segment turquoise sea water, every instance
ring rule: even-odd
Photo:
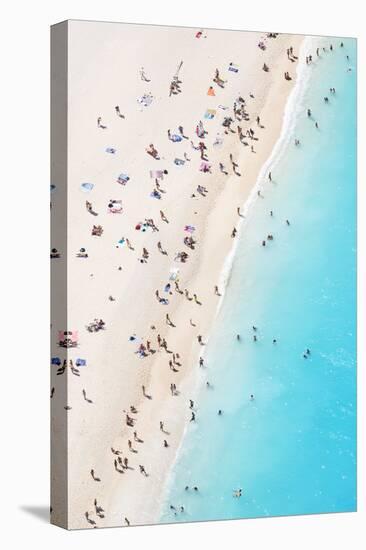
[[[321,58],[309,69],[311,76],[298,110],[291,140],[279,162],[271,167],[273,183],[265,182],[261,197],[251,207],[242,230],[224,300],[211,335],[205,358],[208,367],[199,371],[201,385],[196,398],[197,422],[189,427],[169,480],[160,522],[207,520],[348,511],[356,509],[356,41],[344,39],[344,48],[339,47],[340,39],[322,41],[333,44],[334,52],[321,53]],[[177,507],[184,505],[184,512],[175,514],[168,508],[171,504]],[[262,248],[260,242],[272,233],[275,239]],[[233,489],[242,488],[242,498],[233,498]],[[258,342],[253,341],[253,324],[257,327]],[[314,117],[309,120],[305,111],[310,107]],[[200,491],[185,490],[185,486],[197,486]],[[294,146],[293,137],[301,140],[300,148]],[[303,353],[309,347],[311,355],[304,360]],[[329,93],[329,87],[336,87],[336,95]],[[329,96],[329,104],[324,104],[324,95]],[[205,388],[208,379],[213,388]],[[216,414],[222,408],[223,416]]]

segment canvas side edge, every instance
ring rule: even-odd
[[[51,27],[51,126],[50,130],[51,141],[51,248],[57,250],[56,257],[51,258],[51,356],[58,359],[61,365],[51,364],[51,444],[50,523],[68,529],[68,442],[67,397],[67,369],[61,374],[57,374],[59,368],[68,358],[67,348],[60,347],[58,343],[58,331],[67,331],[67,166],[67,139],[68,69],[68,22],[66,21]]]

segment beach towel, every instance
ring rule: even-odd
[[[239,69],[237,65],[233,63],[230,63],[228,69],[229,71],[233,72],[238,73]]]
[[[211,166],[208,162],[204,161],[202,161],[200,165],[199,170],[205,173],[210,171],[211,167]]]
[[[184,231],[191,233],[193,233],[195,231],[195,227],[191,225],[186,225],[184,229]]]
[[[144,94],[144,95],[137,99],[137,102],[142,105],[146,107],[147,107],[151,104],[153,100],[153,96],[150,94]]]
[[[150,170],[150,177],[154,179],[163,179],[164,175],[164,171],[162,170]]]
[[[122,201],[120,200],[112,200],[108,205],[108,211],[111,213],[122,213],[123,210],[122,205]]]
[[[213,141],[213,146],[221,146],[223,143],[223,138],[220,136],[216,136],[214,143]]]
[[[212,109],[207,109],[205,114],[204,117],[205,119],[209,119],[209,120],[213,119],[216,113],[216,110]]]
[[[91,191],[93,189],[94,185],[95,184],[89,183],[82,183],[81,186],[82,191],[87,192]]]
[[[169,273],[170,273],[169,278],[169,280],[174,281],[178,278],[179,273],[179,269],[177,268],[172,268]]]
[[[122,185],[126,185],[126,184],[130,179],[130,178],[127,174],[121,173],[118,177],[117,182]]]
[[[174,163],[175,164],[178,166],[181,166],[185,164],[185,161],[181,159],[177,158],[175,158]]]

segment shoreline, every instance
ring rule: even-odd
[[[257,199],[257,190],[261,188],[265,173],[268,172],[268,167],[273,165],[273,159],[276,159],[276,165],[278,160],[278,148],[282,154],[282,149],[286,149],[290,139],[284,139],[287,127],[286,122],[287,111],[293,95],[296,95],[297,87],[303,85],[298,74],[299,70],[306,68],[306,65],[300,65],[300,59],[304,60],[304,49],[316,38],[307,36],[302,38],[301,43],[301,55],[299,51],[299,59],[296,65],[296,78],[287,98],[285,103],[281,126],[281,132],[269,156],[262,166],[253,186],[240,209],[244,217],[240,218],[236,225],[238,233],[227,254],[219,278],[219,288],[222,295],[220,298],[211,321],[210,331],[205,339],[205,347],[202,353],[197,352],[197,365],[199,357],[205,358],[207,347],[209,344],[212,328],[223,304],[226,292],[226,288],[230,278],[233,265],[242,230],[248,221],[247,215],[251,207]],[[163,524],[159,520],[162,514],[162,510],[168,499],[169,485],[173,482],[174,468],[184,448],[184,443],[190,423],[185,421],[181,436],[169,469],[169,472],[160,493],[159,511],[153,519],[151,519],[151,524]],[[187,374],[186,384],[191,386],[190,393],[195,400],[197,396],[202,389],[202,381],[198,375],[193,372],[191,374],[192,381]]]
[[[301,100],[311,79],[311,74],[305,75],[304,72],[307,68],[305,61],[306,50],[313,51],[313,45],[320,37],[305,36],[302,41],[299,53],[299,59],[296,68],[296,79],[293,87],[288,96],[285,106],[283,115],[281,131],[269,157],[264,163],[261,168],[256,181],[244,203],[240,208],[243,218],[240,219],[237,225],[238,234],[232,245],[225,260],[219,279],[219,287],[222,295],[217,306],[215,314],[211,324],[211,331],[220,311],[224,301],[228,284],[231,276],[237,250],[243,230],[249,221],[247,217],[252,206],[258,199],[257,191],[263,188],[264,179],[270,168],[277,165],[280,161],[288,146],[293,136],[293,131],[296,124],[297,114],[296,109],[298,105],[296,101]],[[169,486],[173,482],[174,470],[176,464],[179,460],[182,451],[189,426],[187,423],[186,425],[169,472],[165,485],[162,491],[162,497],[159,509],[159,517],[161,517],[163,507],[164,507],[168,498]],[[202,391],[202,382],[196,376],[194,393],[195,397]],[[201,353],[201,357],[205,358],[206,352],[210,341],[211,335],[206,338],[206,345],[205,350]]]
[[[229,252],[221,273],[220,278],[221,288],[225,289],[221,300],[218,307],[218,312],[221,307],[225,294],[226,287],[229,281],[237,248],[243,228],[249,221],[247,217],[252,206],[258,199],[257,191],[261,189],[265,176],[271,166],[276,166],[280,161],[290,141],[296,121],[296,105],[292,105],[305,91],[310,79],[310,75],[307,75],[307,79],[301,80],[300,70],[303,74],[306,65],[300,65],[301,60],[304,56],[306,48],[310,48],[310,44],[316,40],[317,37],[305,36],[301,45],[301,50],[299,54],[299,61],[296,68],[297,75],[295,83],[287,99],[283,116],[283,121],[280,135],[274,146],[270,155],[263,165],[258,175],[256,182],[249,195],[240,209],[242,213],[243,217],[238,223],[238,238],[233,244],[232,248]],[[285,134],[288,129],[287,137]],[[289,126],[293,122],[292,127]]]

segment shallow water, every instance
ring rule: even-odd
[[[271,166],[273,183],[264,182],[261,197],[251,207],[242,230],[224,300],[213,329],[205,357],[207,367],[199,372],[201,385],[197,398],[197,423],[190,425],[171,475],[160,522],[204,520],[347,511],[355,510],[356,506],[356,41],[349,39],[343,40],[345,47],[339,48],[340,39],[326,39],[321,45],[333,42],[335,51],[324,53],[309,70],[310,78],[301,101],[293,115],[291,140],[277,164]],[[169,508],[170,503],[176,506],[184,505],[185,511],[175,516]],[[275,239],[262,248],[260,242],[272,233]],[[237,488],[243,488],[242,498],[233,498],[232,491]],[[257,327],[258,342],[253,341],[253,324]],[[294,147],[294,136],[301,140],[301,147]],[[305,113],[310,106],[314,118],[309,119]],[[309,347],[311,355],[304,360],[303,353]],[[199,492],[183,489],[197,485]],[[336,95],[328,93],[331,86],[336,88]],[[329,105],[322,100],[325,94],[330,98]],[[205,388],[208,379],[213,388]]]

